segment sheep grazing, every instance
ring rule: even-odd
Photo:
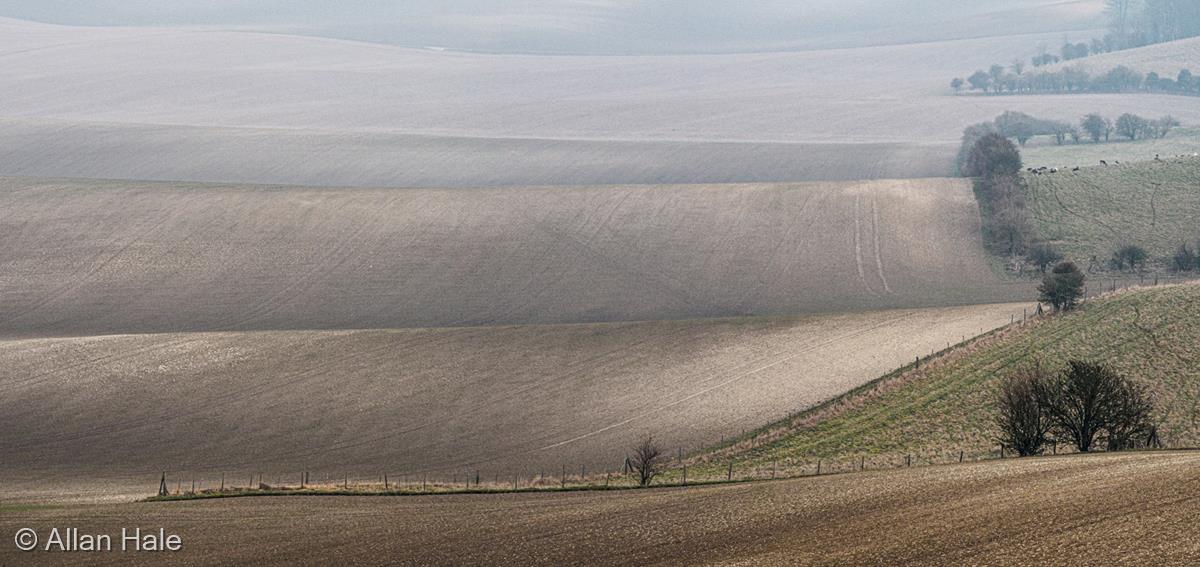
[[[1108,165],[1107,161],[1103,160],[1100,160],[1100,164],[1101,164],[1104,166],[1108,166]]]
[[[1080,171],[1081,168],[1079,166],[1075,166],[1072,170],[1073,172],[1077,172]]]
[[[1059,169],[1057,167],[1049,169],[1050,173],[1058,173]]]

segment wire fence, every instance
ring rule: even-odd
[[[303,472],[271,477],[260,473],[243,476],[238,483],[232,475],[221,475],[217,479],[162,473],[155,499],[163,499],[266,495],[346,495],[383,496],[608,490],[630,489],[640,486],[636,467],[627,461],[619,468],[588,473],[586,466],[571,471],[565,465],[557,471],[509,472],[470,470],[432,474],[381,474],[370,477]],[[1022,458],[1012,451],[998,447],[991,451],[940,451],[935,454],[850,455],[826,459],[782,459],[766,461],[729,460],[698,465],[685,462],[663,463],[649,486],[660,487],[680,487],[795,479],[925,467],[945,466]],[[1068,445],[1055,442],[1044,452],[1043,457],[1079,455]],[[1197,451],[1196,447],[1161,447],[1153,449],[1134,449],[1122,452],[1169,451]]]
[[[979,336],[962,336],[960,343],[946,343],[946,348],[914,356],[914,361],[878,379],[808,409],[752,431],[720,438],[715,446],[706,446],[698,456],[690,456],[680,446],[655,477],[654,486],[680,486],[787,479],[879,470],[953,464],[1012,458],[1016,455],[1000,446],[982,452],[978,447],[928,454],[859,454],[826,459],[791,457],[767,461],[746,458],[746,451],[766,446],[787,433],[789,423],[908,371],[917,370],[959,347],[1041,318],[1050,313],[1040,303],[1024,309],[1021,317],[1011,314],[1009,324],[989,330],[981,328]],[[628,456],[620,467],[589,471],[587,466],[561,466],[556,470],[490,470],[467,468],[436,472],[390,474],[385,471],[371,477],[308,471],[283,474],[245,473],[239,475],[201,476],[161,473],[157,496],[161,498],[262,494],[414,494],[619,489],[640,485]],[[1083,294],[1085,301],[1127,289],[1197,281],[1195,277],[1152,273],[1129,277],[1101,278]],[[1055,455],[1072,452],[1068,446],[1054,440],[1046,454]],[[1170,450],[1195,450],[1191,447],[1175,447]]]

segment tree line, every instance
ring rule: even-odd
[[[1025,71],[1022,65],[1015,63],[1008,67],[996,63],[987,70],[978,70],[966,78],[956,77],[949,83],[956,93],[977,91],[997,95],[1098,92],[1103,93],[1126,92],[1144,92],[1200,96],[1200,82],[1189,69],[1183,69],[1173,77],[1160,75],[1155,72],[1144,74],[1122,65],[1098,75],[1093,75],[1081,66],[1071,66],[1055,71],[1046,70],[1034,72]]]
[[[1045,43],[1038,44],[1038,54],[1031,58],[1030,63],[1035,67],[1045,66],[1101,54],[1192,37],[1200,36],[1200,4],[1192,0],[1107,0],[1107,15],[1109,19],[1109,31],[1102,37],[1093,38],[1086,42],[1065,41],[1056,53],[1051,53]],[[1025,65],[1019,58],[1010,65],[1016,74],[1020,76]]]
[[[1091,113],[1082,117],[1077,124],[1061,121],[1040,119],[1021,112],[1007,111],[992,121],[995,132],[1015,140],[1023,147],[1032,138],[1040,135],[1053,136],[1056,144],[1079,143],[1086,139],[1095,143],[1108,142],[1114,134],[1131,140],[1144,139],[1161,139],[1166,137],[1172,129],[1180,126],[1180,122],[1171,115],[1150,119],[1129,113],[1122,114],[1115,121],[1097,113]]]
[[[984,217],[983,234],[985,246],[995,253],[1012,256],[1025,252],[1032,230],[1032,223],[1027,209],[1020,175],[1022,164],[1019,149],[991,123],[969,127],[964,135],[964,152],[961,169],[964,175],[976,178],[974,188]]]
[[[1193,0],[1106,0],[1106,10],[1109,20],[1109,30],[1102,42],[1112,50],[1128,49],[1193,37],[1200,36],[1200,3]]]
[[[975,178],[974,188],[984,221],[982,231],[984,245],[992,253],[1023,261],[1022,266],[1031,265],[1043,274],[1064,259],[1063,254],[1050,243],[1038,240],[1031,215],[1027,209],[1025,179],[1021,174],[1023,165],[1019,149],[1010,137],[1022,145],[1035,135],[1052,134],[1060,144],[1071,138],[1076,144],[1085,136],[1094,142],[1107,141],[1113,133],[1133,139],[1165,136],[1179,122],[1170,116],[1150,121],[1133,114],[1125,114],[1113,121],[1095,113],[1083,116],[1078,126],[1056,121],[1039,119],[1024,113],[1007,111],[992,121],[973,125],[965,129],[958,159],[959,170],[962,175]],[[1143,271],[1151,257],[1148,251],[1134,243],[1121,243],[1114,249],[1106,266],[1093,256],[1087,270]],[[1064,271],[1050,274],[1062,282],[1043,283],[1046,288],[1062,290],[1063,296],[1056,298],[1056,291],[1044,295],[1042,301],[1057,307],[1074,305],[1073,286],[1053,286],[1072,279],[1079,270],[1073,263],[1065,262]],[[1185,243],[1166,261],[1175,271],[1186,272],[1200,269],[1200,241],[1194,249]]]

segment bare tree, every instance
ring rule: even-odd
[[[651,435],[647,435],[634,449],[631,466],[638,477],[639,485],[643,487],[650,485],[654,477],[658,475],[664,458],[664,454]]]
[[[1057,431],[1070,438],[1080,452],[1088,452],[1092,450],[1098,435],[1109,428],[1114,415],[1120,405],[1124,380],[1115,372],[1106,366],[1072,359],[1066,368],[1052,379],[1036,384],[1036,395],[1038,402]]]
[[[1120,38],[1124,38],[1127,32],[1132,0],[1106,0],[1106,12],[1110,19],[1110,29]]]
[[[1028,456],[1041,454],[1047,442],[1047,436],[1052,423],[1038,399],[1038,392],[1051,377],[1038,363],[1016,371],[1005,379],[1001,386],[998,397],[999,409],[997,424],[1001,432],[1000,441],[1004,446],[1012,448],[1021,456]]]
[[[1112,255],[1111,264],[1115,269],[1123,271],[1126,265],[1132,270],[1140,271],[1144,269],[1148,258],[1149,254],[1145,249],[1139,246],[1131,244],[1126,244],[1119,247]]]
[[[1122,379],[1116,400],[1106,428],[1108,450],[1113,451],[1136,448],[1144,443],[1148,444],[1147,439],[1156,438],[1156,428],[1152,420],[1153,404],[1149,394],[1142,385]]]
[[[1027,256],[1027,260],[1036,267],[1038,268],[1041,273],[1045,273],[1050,266],[1055,264],[1063,259],[1061,252],[1051,245],[1042,241],[1041,243],[1036,243],[1030,247]]]

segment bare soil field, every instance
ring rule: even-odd
[[[187,564],[289,565],[308,563],[438,565],[485,564],[558,565],[999,565],[1185,565],[1200,562],[1200,546],[1194,537],[1196,509],[1200,504],[1200,454],[1178,452],[1109,454],[1022,459],[699,488],[557,494],[531,494],[406,497],[271,497],[164,503],[131,503],[53,507],[11,507],[0,514],[0,563],[54,565],[64,556],[44,551],[21,554],[14,549],[11,536],[20,528],[33,528],[44,540],[52,527],[78,526],[84,533],[120,533],[121,528],[164,529],[183,537],[183,550],[173,554],[106,553],[74,556],[94,565],[164,565]]]
[[[613,140],[440,136],[384,132],[142,125],[0,119],[0,171],[7,175],[275,184],[410,187],[465,187],[569,184],[573,185],[776,182],[945,177],[953,175],[956,143]]]
[[[813,313],[1019,301],[1031,297],[1031,283],[1002,283],[989,267],[980,241],[978,211],[967,181],[947,179],[784,185],[563,187],[460,190],[379,190],[13,179],[0,181],[0,337],[227,330],[387,328],[647,320]]]
[[[441,482],[478,470],[486,480],[543,472],[616,470],[637,438],[651,432],[673,451],[693,451],[836,395],[951,342],[1019,319],[1029,303],[818,316],[796,319],[757,319],[384,331],[194,333],[0,341],[0,483],[5,499],[60,500],[128,499],[153,488],[162,469],[175,480],[193,477],[213,488],[224,473],[244,484],[252,473],[293,482],[305,470],[317,481],[425,474]]]
[[[1200,109],[1171,96],[1133,94],[1007,97],[950,96],[949,77],[1032,52],[1038,43],[1062,40],[1058,33],[833,50],[686,56],[549,56],[469,54],[287,35],[166,28],[77,28],[4,20],[0,42],[0,120],[15,131],[0,137],[0,174],[360,186],[424,186],[785,181],[939,176],[948,174],[962,128],[1012,109],[1043,117],[1075,120],[1080,108],[1107,113],[1173,114],[1188,124],[1200,123]]]

